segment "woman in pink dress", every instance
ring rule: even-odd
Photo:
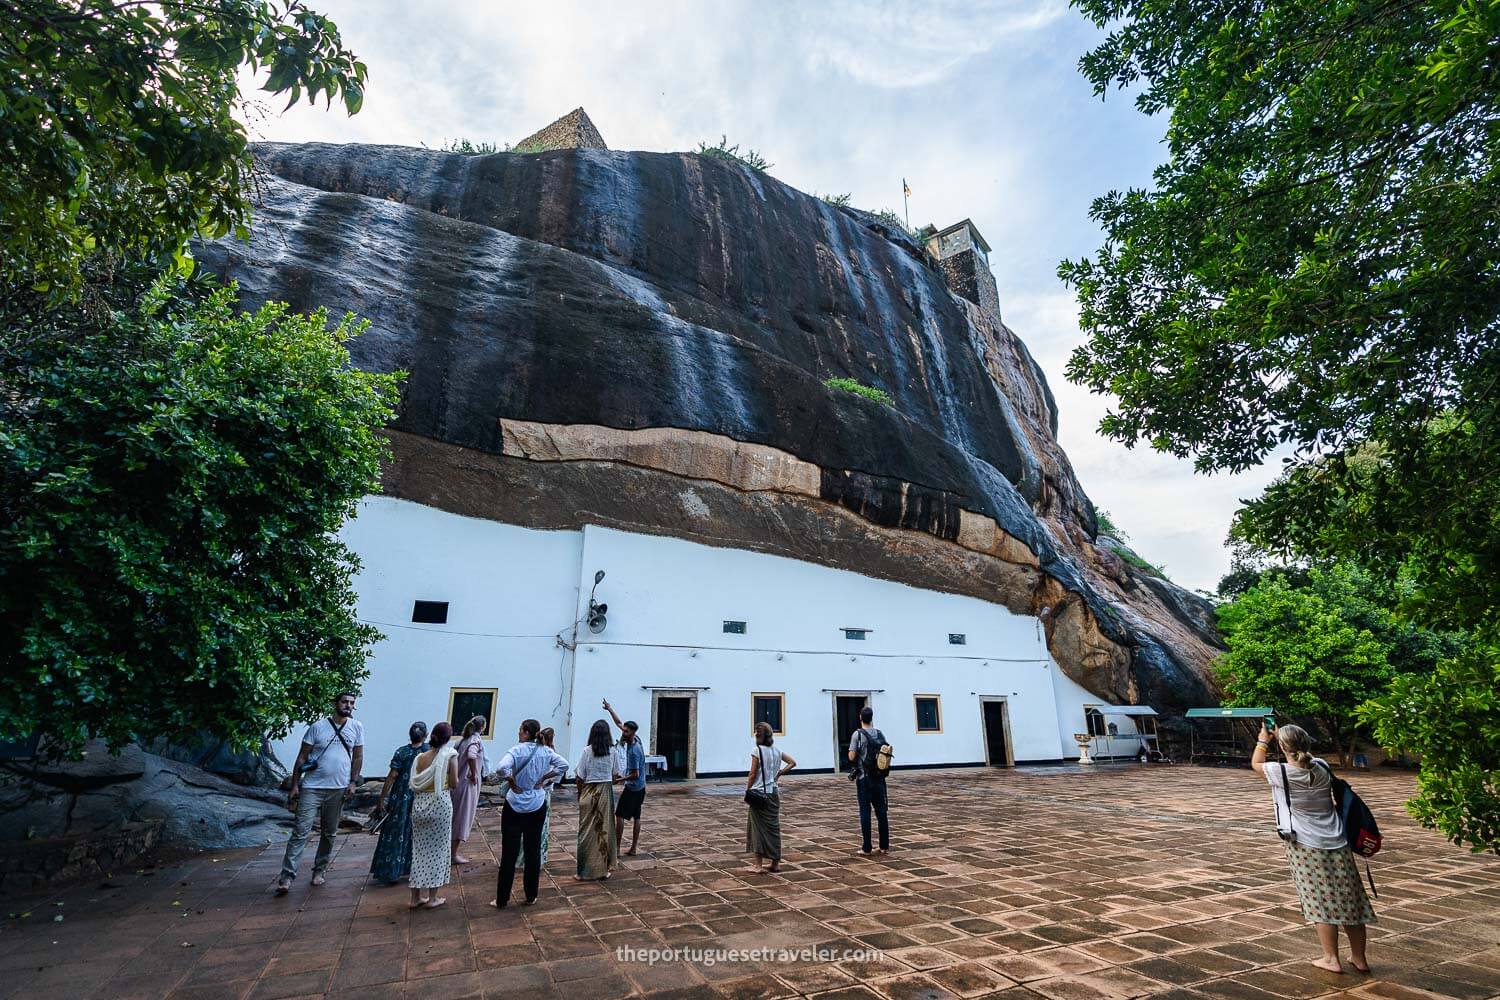
[[[451,860],[455,864],[468,864],[470,859],[458,855],[458,846],[467,839],[476,815],[479,798],[479,788],[483,773],[484,754],[482,740],[488,722],[483,716],[475,716],[464,726],[461,742],[457,749],[458,782],[450,791],[453,804],[453,820]]]

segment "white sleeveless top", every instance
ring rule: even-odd
[[[750,788],[764,791],[768,794],[775,794],[779,792],[777,780],[782,762],[782,751],[774,746],[762,746],[758,744],[750,751],[750,759],[763,762],[763,771],[757,775],[754,783]]]
[[[416,792],[441,792],[447,789],[447,763],[456,755],[456,750],[450,745],[445,745],[438,750],[426,768],[420,771],[414,769],[409,780],[410,787]]]

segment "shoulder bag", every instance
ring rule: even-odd
[[[769,801],[769,794],[766,788],[766,769],[762,747],[757,747],[757,753],[760,764],[761,789],[747,788],[744,799],[747,804],[753,807],[762,807]]]

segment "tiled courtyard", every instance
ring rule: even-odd
[[[1380,924],[1370,929],[1373,976],[1325,974],[1305,961],[1318,953],[1314,933],[1299,917],[1263,783],[1250,771],[1134,766],[1128,768],[898,772],[892,779],[893,854],[883,859],[858,858],[854,792],[844,778],[821,774],[788,780],[782,816],[787,860],[781,875],[743,875],[744,808],[736,782],[650,791],[641,853],[605,884],[572,882],[573,798],[558,799],[542,899],[536,907],[492,910],[499,812],[483,810],[472,856],[441,910],[409,912],[406,890],[366,882],[373,836],[342,835],[328,885],[311,889],[305,874],[287,899],[269,893],[283,845],[199,857],[7,904],[15,915],[0,925],[0,996],[231,998],[300,996],[604,998],[643,995],[678,998],[823,996],[841,999],[1004,996],[1009,999],[1135,998],[1500,997],[1500,858],[1469,853],[1414,825],[1399,806],[1414,784],[1406,773],[1356,775],[1357,786],[1380,818],[1387,846],[1375,863]],[[617,947],[878,950],[878,957],[764,963],[675,961],[658,964],[617,960]]]

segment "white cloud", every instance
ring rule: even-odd
[[[1093,431],[1108,404],[1062,380],[1067,357],[1081,340],[1071,295],[1054,276],[1059,259],[1090,254],[1101,238],[1086,214],[1091,198],[1105,191],[1149,182],[1150,169],[1161,157],[1161,123],[1141,117],[1120,95],[1101,103],[1076,70],[1077,59],[1098,39],[1095,30],[1059,0],[943,0],[919,4],[838,0],[793,5],[735,2],[484,4],[310,0],[339,24],[346,42],[371,68],[365,110],[353,118],[303,106],[263,122],[257,132],[272,140],[436,144],[453,137],[512,143],[575,107],[584,106],[614,149],[682,150],[721,136],[767,155],[777,177],[805,191],[851,193],[856,206],[901,210],[901,178],[914,188],[911,219],[940,225],[970,216],[989,240],[1006,321],[1029,343],[1060,402],[1062,440],[1089,495],[1125,528],[1144,557],[1166,564],[1175,580],[1210,589],[1228,563],[1222,540],[1239,498],[1256,495],[1275,468],[1233,476],[1195,477],[1188,463],[1104,440]]]

